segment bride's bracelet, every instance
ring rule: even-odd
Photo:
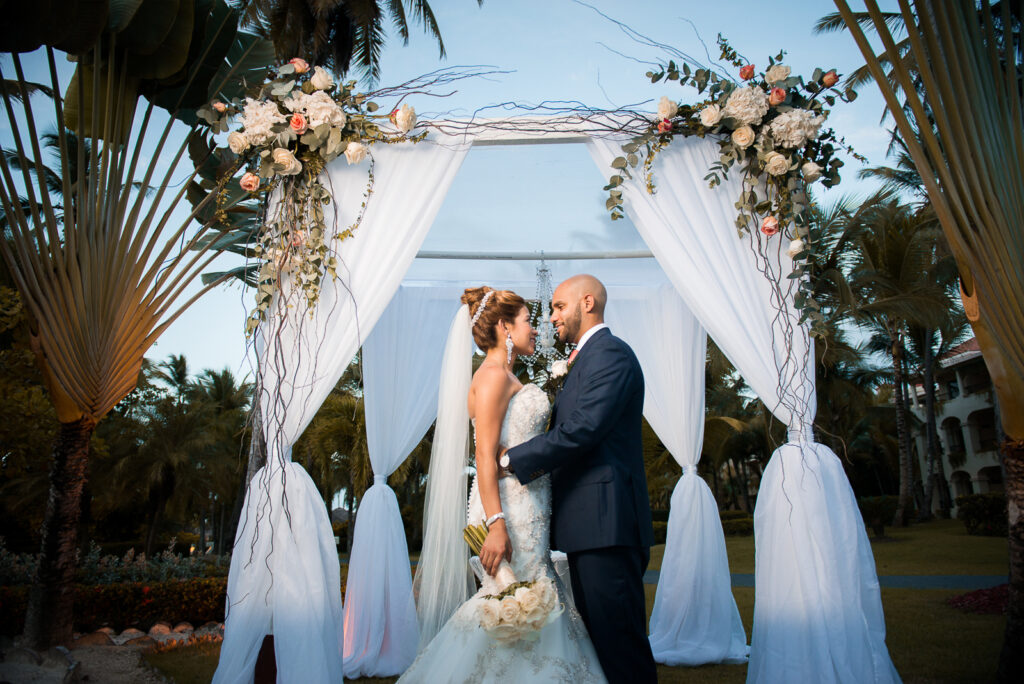
[[[505,519],[505,515],[503,511],[499,511],[499,512],[493,515],[486,520],[485,525],[488,528],[499,519],[503,520]]]

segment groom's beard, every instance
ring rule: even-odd
[[[563,318],[563,324],[560,329],[559,333],[559,337],[562,342],[573,344],[579,343],[579,333],[582,321],[582,312],[581,305],[578,303],[571,316],[567,318]]]

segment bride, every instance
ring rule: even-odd
[[[516,354],[533,354],[537,332],[531,326],[525,301],[513,292],[484,287],[467,289],[449,335],[442,366],[441,391],[427,489],[424,545],[414,582],[421,632],[420,653],[399,682],[511,682],[520,681],[605,682],[597,657],[582,622],[555,576],[549,549],[550,481],[546,475],[525,485],[498,469],[497,456],[500,448],[515,446],[544,431],[551,412],[546,393],[535,384],[521,384],[511,370]],[[518,581],[533,581],[546,577],[555,583],[564,611],[541,629],[537,639],[502,644],[483,631],[476,611],[485,596],[499,593],[505,587],[498,569],[507,562]],[[470,597],[474,586],[462,530],[467,523],[489,525],[479,557],[481,588]],[[466,456],[468,451],[470,419],[474,427],[476,472],[466,508]],[[472,373],[472,342],[487,354],[476,373]]]

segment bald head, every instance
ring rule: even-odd
[[[592,327],[602,323],[607,299],[607,291],[599,279],[587,274],[578,274],[561,283],[555,290],[552,300],[552,322],[558,331],[560,339],[573,344],[577,343],[584,333]]]

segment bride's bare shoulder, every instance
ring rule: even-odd
[[[470,415],[474,416],[479,413],[481,408],[487,407],[504,411],[504,407],[507,403],[514,383],[507,372],[500,366],[486,364],[480,366],[475,372],[470,386],[469,403]]]

